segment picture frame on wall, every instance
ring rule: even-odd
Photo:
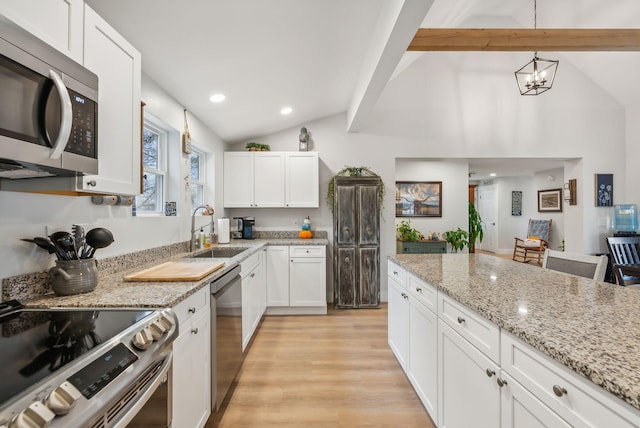
[[[562,189],[558,189],[538,190],[538,212],[562,212]]]
[[[512,191],[512,216],[521,216],[522,214],[522,191]]]
[[[595,189],[594,194],[596,207],[609,207],[613,206],[613,174],[595,174]]]
[[[422,182],[412,181],[396,181],[395,206],[396,217],[442,217],[442,181],[426,181]]]

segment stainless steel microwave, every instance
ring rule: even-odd
[[[55,176],[65,176],[69,177],[98,173],[98,76],[15,24],[0,14],[0,179],[16,179]]]

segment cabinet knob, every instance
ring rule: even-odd
[[[494,376],[496,374],[495,371],[489,368],[487,368],[486,371],[487,376],[490,377]]]
[[[393,275],[398,276],[398,272],[397,271],[393,271]]]
[[[405,300],[408,299],[408,295],[406,293],[402,292],[401,295]]]
[[[422,288],[418,287],[416,287],[416,291],[421,293],[422,292]]]
[[[198,328],[193,328],[191,331],[192,334],[198,334]]]
[[[251,273],[250,276],[251,278],[255,277],[255,273]]]
[[[507,385],[507,381],[499,377],[497,378],[497,382],[499,386],[499,387],[503,387]]]
[[[558,385],[553,385],[553,391],[556,396],[561,397],[567,394],[567,389]]]
[[[344,226],[346,227],[344,227],[344,232],[347,233],[349,232],[349,227]]]
[[[88,187],[89,186],[95,187],[97,184],[95,180],[91,180],[86,183]]]
[[[196,308],[194,307],[190,307],[188,310],[188,312],[193,314],[194,313],[196,312]]]
[[[344,261],[347,262],[351,261],[350,260],[350,258],[349,257],[345,257]]]
[[[465,319],[461,317],[457,317],[457,322],[460,324],[467,322],[466,321]]]

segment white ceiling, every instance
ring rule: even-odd
[[[362,72],[365,61],[380,42],[379,20],[397,0],[183,0],[85,0],[92,7],[142,52],[144,72],[227,142],[240,142],[303,124],[309,121],[349,110],[357,89],[367,85],[371,76]],[[640,2],[636,0],[537,0],[537,28],[636,28],[640,23]],[[434,0],[420,27],[533,27],[533,0]],[[560,59],[574,64],[622,105],[637,104],[640,93],[640,81],[634,72],[640,68],[640,53],[555,53]],[[407,67],[419,53],[404,53],[398,67]],[[217,92],[226,93],[227,101],[213,105],[208,97]],[[282,116],[279,109],[288,105],[294,109],[290,116]],[[553,159],[548,165],[539,165],[543,170],[555,167]],[[400,58],[402,53],[385,51],[385,54]],[[414,34],[418,26],[410,24],[413,28],[404,29]]]

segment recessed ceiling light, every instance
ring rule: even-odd
[[[494,173],[490,173],[491,178],[492,177],[494,177],[498,174]]]
[[[287,107],[282,108],[280,112],[282,115],[286,115],[290,114],[293,110],[292,108],[287,106]]]
[[[216,93],[218,94],[215,94],[210,97],[210,101],[214,103],[218,103],[223,101],[227,98],[226,97],[225,95],[221,93]]]

